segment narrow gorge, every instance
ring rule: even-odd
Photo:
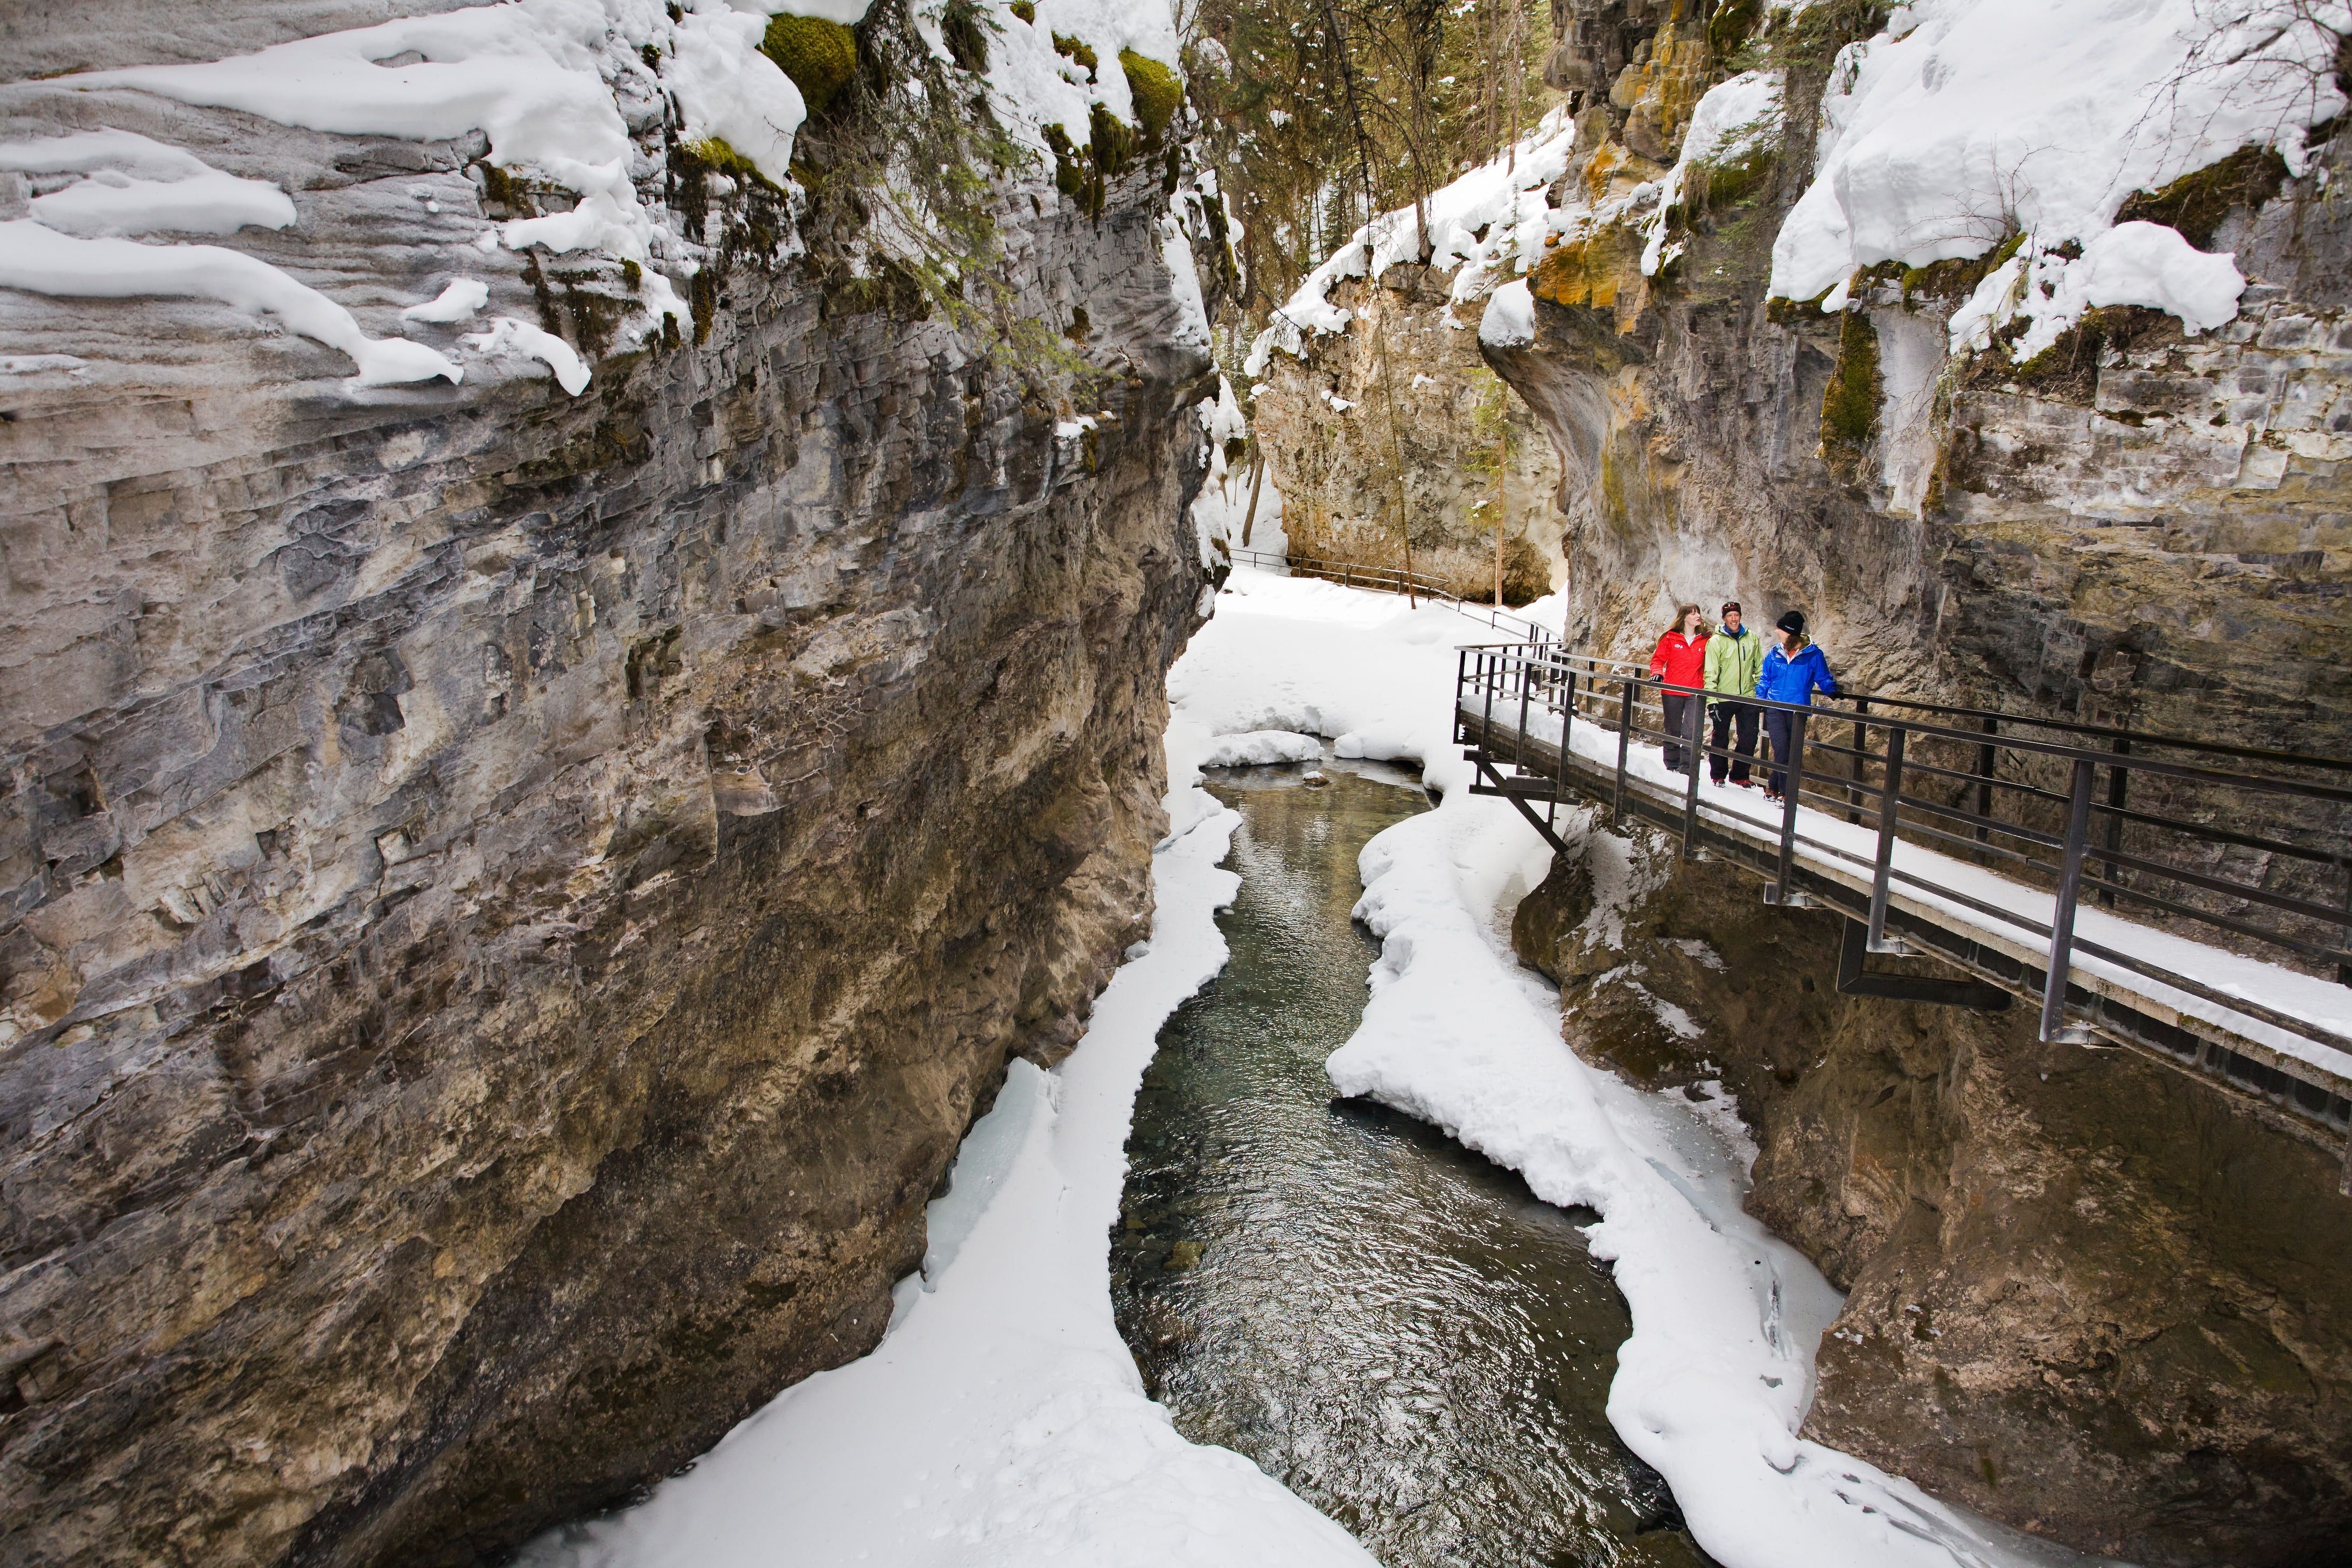
[[[1580,1563],[2309,1568],[2352,1563],[2352,1107],[2110,1047],[2042,1043],[2029,1007],[1932,1007],[1840,994],[1840,917],[1579,810],[1557,855],[1501,801],[1472,797],[1453,722],[1457,650],[1506,639],[1457,608],[1508,609],[1558,647],[1631,661],[1675,607],[1738,599],[1751,626],[1800,608],[1848,687],[1887,697],[2352,759],[2352,16],[2337,0],[2132,0],[2095,20],[2013,1],[252,0],[225,6],[0,4],[0,1558],[35,1564]],[[1515,1248],[1489,1278],[1431,1247],[1411,1268],[1332,1234],[1307,1161],[1406,1247],[1456,1181]],[[1214,1097],[1264,1016],[1286,1151],[1152,1096]],[[1339,1290],[1348,1396],[1328,1356],[1263,1371],[1253,1335]],[[2203,869],[2343,907],[2346,862],[2219,852]],[[1739,1342],[1720,1353],[1656,1304],[1727,1259]],[[1370,999],[1275,995],[1255,977],[1309,949]],[[2241,831],[2342,843],[2343,806],[2282,805]],[[1496,1131],[1568,1083],[1587,1121]],[[1527,1332],[1454,1333],[1452,1319],[1528,1312]]]
[[[1201,474],[1192,403],[1209,363],[1198,286],[1171,277],[1167,167],[1139,151],[1087,203],[1033,163],[970,200],[1004,321],[1091,326],[1034,347],[927,296],[915,258],[866,257],[847,209],[819,250],[809,167],[730,162],[707,80],[672,79],[727,41],[732,13],[544,5],[388,23],[352,68],[408,82],[433,137],[362,132],[397,118],[190,74],[83,89],[77,74],[157,60],[244,56],[366,17],[294,5],[145,16],[16,7],[5,46],[7,89],[15,226],[46,217],[37,155],[75,133],[137,181],[166,154],[292,194],[294,222],[236,241],[369,333],[446,353],[465,377],[354,385],[343,348],[261,326],[236,300],[0,290],[8,465],[6,1071],[8,1558],[16,1563],[473,1563],[685,1464],[780,1387],[874,1345],[955,1144],[1016,1053],[1050,1064],[1070,1048],[1111,965],[1150,925],[1149,850],[1162,832],[1162,672],[1195,623],[1204,577],[1182,513]],[[606,137],[667,243],[641,259],[521,238],[550,198],[494,155],[519,119],[570,112]],[[932,58],[909,12],[886,3],[863,23],[859,60],[935,84],[952,135],[1004,134],[952,106],[961,67]],[[803,139],[846,169],[892,155],[872,110]],[[478,316],[407,310],[472,288]],[[451,36],[490,17],[514,36]]]

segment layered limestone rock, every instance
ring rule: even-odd
[[[1562,564],[1559,460],[1542,427],[1478,356],[1475,309],[1465,318],[1449,311],[1444,276],[1407,263],[1386,268],[1378,283],[1344,279],[1328,295],[1352,317],[1343,336],[1309,339],[1305,357],[1271,354],[1251,405],[1255,431],[1285,506],[1283,520],[1291,555],[1378,570],[1402,571],[1408,552],[1398,522],[1400,503],[1410,524],[1411,568],[1465,599],[1492,602],[1496,595],[1497,516],[1501,520],[1502,601],[1519,605],[1555,591]]]
[[[1204,581],[1184,510],[1200,479],[1198,304],[1171,281],[1160,169],[1113,178],[1097,217],[1056,193],[1052,166],[1010,173],[991,198],[1014,319],[1091,320],[1086,365],[1029,363],[925,310],[919,295],[759,247],[760,187],[667,153],[661,102],[632,111],[649,189],[684,192],[712,247],[688,331],[615,333],[644,280],[625,265],[476,246],[488,204],[529,198],[485,175],[482,143],[319,133],[147,96],[16,85],[3,104],[12,135],[107,125],[198,148],[228,174],[283,183],[300,221],[239,237],[386,336],[455,275],[488,284],[485,321],[408,329],[466,362],[465,382],[361,388],[340,353],[220,304],[0,294],[5,453],[5,976],[0,1149],[6,1194],[0,1552],[11,1563],[470,1563],[676,1469],[783,1385],[871,1347],[923,1245],[923,1205],[1014,1052],[1049,1062],[1071,1046],[1120,950],[1146,933],[1162,782],[1163,672],[1193,624]],[[460,346],[499,313],[562,335],[594,374],[574,398],[533,361]],[[370,17],[290,8],[194,44],[204,58]],[[146,23],[54,43],[63,67],[149,58]]]
[[[2003,255],[1859,275],[1843,310],[1766,297],[1773,235],[1811,177],[1816,113],[1836,34],[1783,38],[1779,118],[1676,172],[1690,39],[1658,11],[1609,3],[1568,7],[1553,67],[1582,132],[1555,239],[1533,269],[1534,341],[1486,353],[1550,431],[1565,468],[1568,640],[1597,653],[1644,658],[1675,602],[1740,598],[1753,625],[1801,607],[1849,686],[2328,755],[2352,754],[2352,673],[2328,651],[2346,635],[2352,549],[2352,235],[2332,190],[2352,171],[2352,134],[2325,127],[2304,174],[2258,149],[2131,201],[2120,216],[2173,225],[2200,249],[2231,252],[2249,283],[2237,319],[2200,336],[2149,309],[2098,309],[2024,364],[1996,342],[1956,360],[1948,323]],[[1649,1083],[1725,1082],[1758,1133],[1757,1207],[1853,1294],[1828,1342],[1809,1433],[2019,1527],[2148,1564],[2328,1562],[2352,1529],[2352,1323],[2345,1317],[2352,1207],[2336,1191],[2343,1153],[2307,1124],[2127,1054],[2040,1045],[2024,1010],[1999,1018],[1836,997],[1834,920],[1760,907],[1756,885],[1719,866],[1676,866],[1672,847],[1596,835],[1520,912],[1521,955],[1561,980],[1570,1043]],[[1724,78],[1752,12],[1713,17],[1706,80]],[[2324,899],[2343,897],[2340,873],[2276,865],[2255,873]],[[2289,806],[2264,830],[2342,831]],[[1659,1005],[1678,1007],[1700,1032],[1678,1035]]]
[[[2040,1044],[2031,1008],[1994,1016],[1837,995],[1838,916],[1763,907],[1754,880],[1717,861],[1674,867],[1679,846],[1643,831],[1622,837],[1589,826],[1514,921],[1517,953],[1561,984],[1566,1038],[1586,1058],[1700,1101],[1729,1089],[1759,1142],[1750,1206],[1852,1294],[1819,1352],[1820,1388],[1804,1432],[2028,1531],[2142,1564],[2297,1564],[2332,1562],[2352,1522],[2352,1205],[2336,1190],[2343,1155],[2283,1113],[2128,1052]]]

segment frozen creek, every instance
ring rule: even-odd
[[[1541,1203],[1520,1180],[1420,1122],[1366,1101],[1336,1099],[1323,1063],[1358,1027],[1379,943],[1351,921],[1360,850],[1375,832],[1428,807],[1417,779],[1379,763],[1328,762],[1328,788],[1301,788],[1303,766],[1219,772],[1209,787],[1243,816],[1228,864],[1242,876],[1236,902],[1219,918],[1232,956],[1221,975],[1169,1019],[1136,1105],[1121,1220],[1112,1244],[1113,1304],[1149,1387],[1188,1438],[1235,1449],[1339,1522],[1390,1566],[1706,1561],[1688,1542],[1662,1479],[1615,1438],[1603,1410],[1619,1346],[1631,1328],[1625,1305],[1578,1226],[1595,1217]]]

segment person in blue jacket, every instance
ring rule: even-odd
[[[1780,645],[1766,652],[1754,695],[1766,701],[1810,706],[1814,689],[1833,697],[1839,689],[1823,654],[1805,633],[1806,619],[1801,611],[1790,610],[1776,622]],[[1774,764],[1767,791],[1768,799],[1780,801],[1786,785],[1795,714],[1767,708],[1764,717]]]

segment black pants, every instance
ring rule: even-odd
[[[1664,712],[1664,728],[1670,738],[1663,743],[1664,763],[1668,771],[1686,771],[1686,766],[1696,768],[1696,757],[1685,758],[1686,742],[1691,734],[1694,704],[1704,700],[1696,695],[1683,695],[1668,692],[1662,695]]]
[[[1786,791],[1787,771],[1791,760],[1792,731],[1797,716],[1790,712],[1774,710],[1763,713],[1765,728],[1769,740],[1773,767],[1767,787],[1776,795]]]
[[[1749,704],[1721,700],[1712,707],[1709,743],[1714,750],[1707,760],[1712,781],[1722,784],[1727,774],[1734,783],[1750,778],[1750,759],[1756,753],[1759,710]],[[1721,754],[1736,728],[1736,760],[1728,760]]]

